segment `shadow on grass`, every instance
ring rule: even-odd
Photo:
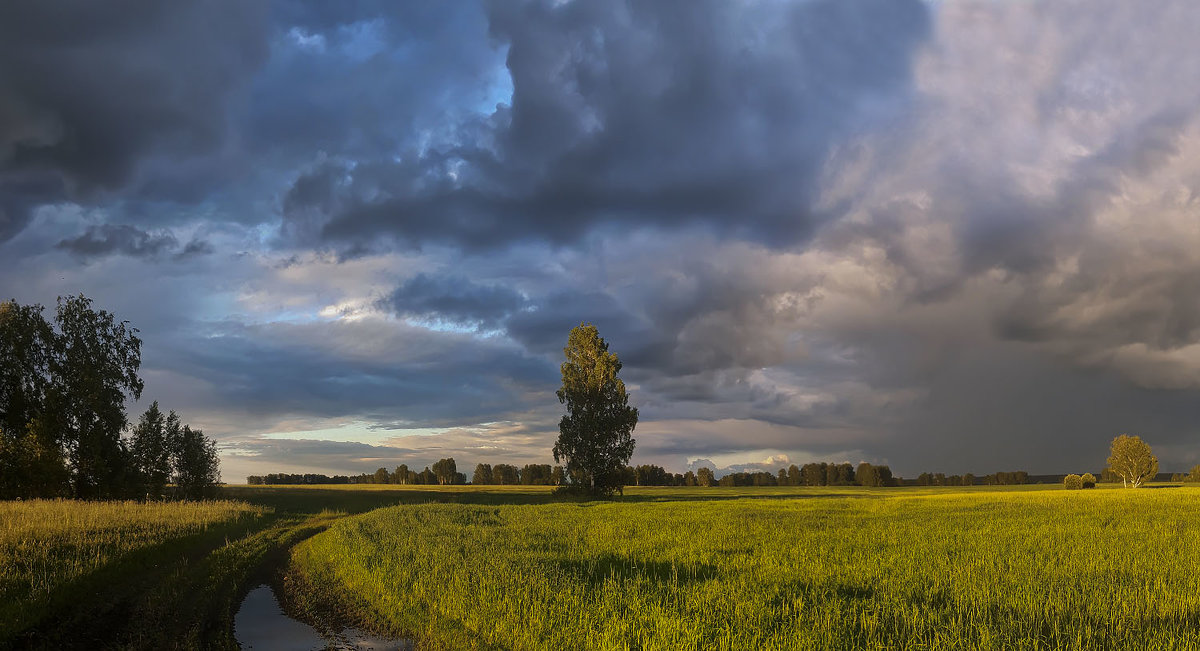
[[[147,597],[166,586],[173,586],[187,567],[203,564],[213,552],[267,525],[273,518],[268,515],[215,524],[205,530],[126,552],[117,560],[55,587],[48,595],[24,603],[25,612],[0,628],[0,649],[153,648],[154,644],[142,643],[151,634],[163,634],[163,639],[184,638],[187,626],[173,621],[180,619],[179,612],[162,612],[158,604],[149,603]],[[184,604],[190,613],[202,601],[192,597]],[[202,593],[207,589],[202,584],[195,592]]]
[[[879,492],[870,490],[836,490],[793,488],[739,488],[627,487],[624,495],[607,499],[553,494],[550,487],[498,487],[494,489],[470,486],[440,487],[375,487],[243,486],[225,486],[222,491],[222,498],[239,500],[272,508],[278,513],[313,514],[328,511],[355,514],[393,505],[432,503],[491,505],[536,505],[558,503],[589,505],[613,503],[634,503],[697,501],[724,501],[744,499],[776,500],[848,498],[867,499],[879,496]]]

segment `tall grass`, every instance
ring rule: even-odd
[[[103,569],[115,566],[143,550],[202,532],[215,525],[261,514],[264,508],[237,502],[179,502],[157,503],[118,502],[84,502],[61,500],[35,500],[20,502],[0,502],[0,639],[28,624],[50,600],[75,583]]]
[[[1181,490],[1000,492],[986,491],[879,493],[793,492],[813,499],[794,499],[487,506],[466,504],[398,506],[343,520],[293,549],[293,573],[312,595],[329,594],[386,633],[416,635],[423,648],[768,649],[1195,649],[1200,648],[1200,490]]]

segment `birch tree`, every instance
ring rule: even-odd
[[[1154,479],[1158,472],[1158,460],[1152,453],[1149,445],[1144,442],[1137,436],[1120,435],[1114,439],[1112,443],[1110,456],[1107,461],[1112,472],[1122,478],[1123,485],[1128,488],[1136,488],[1141,486],[1145,481]]]

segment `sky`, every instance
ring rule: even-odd
[[[143,397],[129,406],[132,419],[155,400],[219,442],[225,481],[272,472],[358,473],[452,457],[467,471],[477,463],[549,463],[563,408],[554,397],[568,331],[582,322],[594,323],[624,364],[621,374],[640,413],[633,463],[657,463],[676,473],[705,464],[723,471],[828,461],[889,463],[897,473],[1079,472],[1103,468],[1112,437],[1134,433],[1152,445],[1165,472],[1200,464],[1200,83],[1200,4],[1190,0],[795,0],[380,2],[59,0],[0,4],[0,298],[53,306],[57,296],[81,293],[141,330]]]

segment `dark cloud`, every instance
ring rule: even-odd
[[[178,245],[176,238],[168,232],[150,233],[129,225],[104,224],[90,227],[79,237],[61,240],[56,247],[84,258],[98,257],[117,253],[134,257],[156,257]]]
[[[163,230],[148,232],[127,224],[101,224],[90,226],[81,236],[60,240],[55,247],[73,254],[84,260],[118,254],[137,258],[156,259],[172,252],[171,258],[180,261],[214,252],[212,245],[204,240],[193,239],[181,248],[174,234]]]
[[[177,252],[173,256],[175,260],[185,260],[200,256],[215,254],[215,247],[209,242],[199,239],[192,239]]]
[[[525,396],[530,387],[544,387],[554,380],[554,366],[501,342],[477,343],[468,335],[450,336],[389,321],[375,321],[247,326],[229,323],[216,334],[177,342],[170,358],[157,363],[167,368],[187,368],[190,375],[213,387],[220,402],[245,413],[261,415],[284,414],[334,418],[367,414],[372,422],[401,424],[406,427],[447,427],[481,422],[524,407]]]
[[[1192,41],[1200,26],[1200,3],[1065,0],[1051,4],[865,0],[727,3],[714,1],[622,5],[580,2],[200,4],[89,6],[27,5],[0,8],[0,285],[27,303],[83,291],[144,329],[147,372],[184,411],[191,405],[219,435],[330,429],[354,422],[417,458],[543,459],[555,432],[557,365],[570,327],[594,322],[626,365],[622,373],[643,416],[637,458],[673,467],[707,457],[730,469],[807,459],[890,461],[898,473],[1095,470],[1112,435],[1135,432],[1163,450],[1164,469],[1200,459],[1189,443],[1200,380],[1200,235],[1200,86],[1179,82],[1200,75]],[[299,450],[264,444],[258,457],[322,469],[320,459],[363,470],[392,451],[328,443]],[[402,431],[413,426],[459,429],[417,439]],[[54,248],[104,264],[64,265]]]
[[[272,56],[255,82],[245,118],[246,145],[258,158],[281,157],[288,161],[309,160],[318,151],[353,159],[390,157],[407,147],[415,146],[425,132],[445,129],[445,124],[494,106],[492,76],[498,72],[499,54],[486,37],[487,19],[481,7],[471,2],[440,5],[417,3],[333,3],[282,2],[272,6]]]
[[[418,274],[381,301],[382,305],[397,314],[431,321],[465,325],[485,329],[495,329],[510,315],[522,309],[526,302],[522,295],[506,287],[479,285],[460,277]]]
[[[515,314],[504,323],[508,335],[532,351],[553,356],[561,355],[571,329],[585,322],[595,325],[624,361],[632,357],[645,358],[656,344],[656,335],[651,324],[626,309],[607,293],[580,290],[582,291],[561,291],[536,299],[532,308]]]
[[[566,244],[602,224],[677,226],[705,222],[723,232],[760,238],[780,245],[804,239],[820,219],[810,207],[813,184],[831,144],[840,135],[872,128],[903,109],[913,53],[930,31],[926,5],[916,1],[855,0],[741,7],[722,2],[601,6],[584,3],[497,3],[489,7],[490,35],[508,46],[507,65],[513,88],[511,104],[476,122],[464,123],[426,148],[399,151],[400,160],[358,161],[352,169],[323,167],[301,178],[283,204],[288,221],[319,221],[323,237],[347,242],[386,233],[409,243],[446,242],[478,249],[531,237]]]
[[[214,151],[221,146],[227,131],[226,100],[266,54],[261,37],[264,11],[254,2],[181,2],[163,5],[135,0],[101,6],[88,2],[6,3],[0,10],[0,151],[0,195],[7,196],[0,221],[0,239],[7,239],[24,226],[30,209],[40,204],[90,199],[118,191],[130,184],[141,163],[152,157],[185,158]]]

